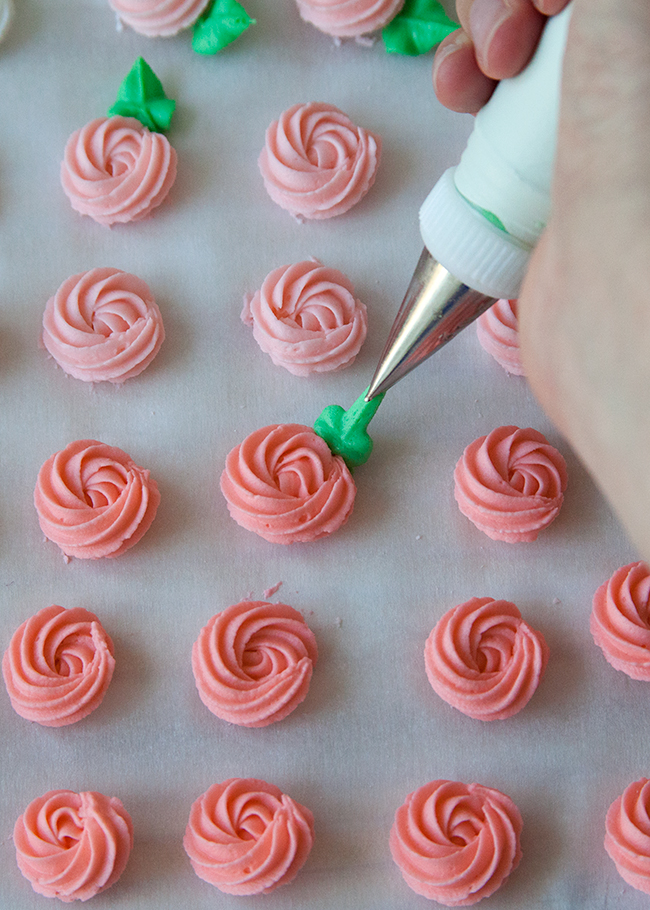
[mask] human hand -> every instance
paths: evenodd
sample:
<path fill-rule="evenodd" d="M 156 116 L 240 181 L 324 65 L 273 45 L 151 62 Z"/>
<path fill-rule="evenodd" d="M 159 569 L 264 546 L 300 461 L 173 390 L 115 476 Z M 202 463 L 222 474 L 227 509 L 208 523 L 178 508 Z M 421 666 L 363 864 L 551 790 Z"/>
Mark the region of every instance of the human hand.
<path fill-rule="evenodd" d="M 644 559 L 650 561 L 650 194 L 648 94 L 650 90 L 650 5 L 647 0 L 575 0 L 566 51 L 551 216 L 546 231 L 534 252 L 519 300 L 519 327 L 522 359 L 535 395 L 584 462 L 618 514 Z"/>
<path fill-rule="evenodd" d="M 513 76 L 525 67 L 534 52 L 547 17 L 561 11 L 570 0 L 456 0 L 457 14 L 462 28 L 448 36 L 440 45 L 434 58 L 433 81 L 436 94 L 442 104 L 455 111 L 475 113 L 486 103 L 499 80 Z"/>
<path fill-rule="evenodd" d="M 646 0 L 574 0 L 564 65 L 557 153 L 550 222 L 533 254 L 518 303 L 521 355 L 530 384 L 544 409 L 567 438 L 609 500 L 645 560 L 650 562 L 650 174 L 648 163 L 650 120 L 647 100 L 650 93 L 650 3 Z M 441 101 L 457 110 L 475 111 L 489 97 L 498 78 L 506 78 L 526 63 L 536 44 L 543 13 L 554 13 L 567 4 L 562 0 L 505 0 L 513 12 L 495 28 L 494 10 L 500 0 L 458 0 L 458 13 L 465 28 L 442 43 L 434 65 L 434 81 Z"/>

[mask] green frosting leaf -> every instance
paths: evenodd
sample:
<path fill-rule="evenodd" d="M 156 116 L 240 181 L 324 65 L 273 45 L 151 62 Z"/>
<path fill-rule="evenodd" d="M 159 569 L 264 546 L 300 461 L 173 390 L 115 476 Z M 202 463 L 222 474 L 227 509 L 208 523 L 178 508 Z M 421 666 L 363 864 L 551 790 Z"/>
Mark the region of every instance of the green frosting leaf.
<path fill-rule="evenodd" d="M 137 118 L 145 127 L 153 131 L 160 132 L 169 129 L 176 102 L 166 97 L 162 84 L 151 68 L 141 56 L 136 61 L 119 88 L 117 99 L 108 112 L 109 116 L 118 115 Z"/>
<path fill-rule="evenodd" d="M 346 412 L 341 406 L 333 405 L 325 408 L 314 424 L 315 433 L 325 440 L 334 454 L 342 456 L 349 468 L 353 468 L 366 462 L 372 452 L 373 442 L 367 431 L 367 427 L 376 412 L 384 397 L 385 393 L 378 395 L 369 402 L 365 400 L 366 390 Z"/>
<path fill-rule="evenodd" d="M 382 36 L 387 52 L 414 56 L 426 53 L 438 44 L 449 34 L 459 28 L 458 24 L 449 18 L 439 0 L 406 0 L 401 10 L 382 31 Z"/>
<path fill-rule="evenodd" d="M 216 54 L 235 40 L 255 22 L 237 0 L 214 0 L 196 22 L 193 29 L 192 47 L 195 52 L 203 54 Z"/>

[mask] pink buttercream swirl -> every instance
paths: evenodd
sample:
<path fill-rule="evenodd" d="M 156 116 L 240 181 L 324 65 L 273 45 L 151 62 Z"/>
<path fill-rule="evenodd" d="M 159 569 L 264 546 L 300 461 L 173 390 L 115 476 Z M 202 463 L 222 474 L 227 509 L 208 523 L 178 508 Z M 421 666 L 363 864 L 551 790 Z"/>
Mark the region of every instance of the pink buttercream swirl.
<path fill-rule="evenodd" d="M 365 305 L 355 298 L 353 285 L 346 276 L 336 269 L 326 267 L 317 261 L 303 261 L 275 269 L 266 277 L 260 290 L 245 300 L 242 320 L 253 328 L 253 334 L 261 349 L 271 357 L 273 363 L 298 376 L 306 376 L 312 373 L 337 370 L 353 362 L 366 336 L 367 328 L 367 313 Z"/>
<path fill-rule="evenodd" d="M 524 376 L 525 372 L 521 359 L 519 346 L 518 316 L 517 311 L 518 303 L 517 299 L 500 299 L 477 319 L 477 336 L 482 347 L 510 374 Z"/>
<path fill-rule="evenodd" d="M 566 465 L 563 457 L 546 439 L 541 433 L 531 428 L 520 429 L 514 426 L 503 426 L 476 440 L 466 448 L 454 471 L 455 497 L 461 512 L 490 538 L 511 543 L 534 541 L 541 530 L 549 525 L 558 515 L 567 483 Z"/>
<path fill-rule="evenodd" d="M 109 4 L 116 12 L 120 20 L 139 33 L 151 37 L 169 37 L 192 25 L 207 6 L 210 0 L 109 0 Z"/>
<path fill-rule="evenodd" d="M 225 893 L 240 895 L 268 893 L 292 880 L 307 859 L 314 840 L 313 817 L 309 810 L 286 795 L 277 787 L 262 780 L 234 778 L 213 785 L 192 805 L 184 840 L 184 846 L 196 874 Z"/>
<path fill-rule="evenodd" d="M 88 215 L 100 224 L 109 225 L 141 220 L 149 215 L 166 197 L 176 177 L 177 158 L 175 151 L 162 133 L 150 131 L 134 118 L 114 116 L 95 119 L 71 135 L 66 145 L 61 170 L 61 182 L 73 208 L 83 215 Z"/>
<path fill-rule="evenodd" d="M 57 544 L 65 555 L 83 558 L 116 557 L 138 542 L 151 525 L 160 501 L 158 487 L 147 470 L 137 466 L 127 454 L 118 448 L 109 446 L 95 440 L 79 440 L 72 443 L 46 460 L 39 473 L 34 496 L 40 527 L 47 538 Z"/>
<path fill-rule="evenodd" d="M 302 18 L 323 32 L 335 37 L 356 37 L 382 28 L 398 13 L 405 0 L 297 0 L 298 9 Z"/>
<path fill-rule="evenodd" d="M 133 829 L 130 817 L 117 797 L 109 798 L 100 793 L 53 790 L 32 801 L 16 822 L 13 837 L 19 868 L 37 893 L 47 897 L 55 897 L 65 902 L 76 900 L 85 901 L 113 885 L 124 871 L 133 843 Z"/>
<path fill-rule="evenodd" d="M 315 636 L 300 613 L 286 604 L 245 601 L 234 605 L 215 615 L 201 631 L 192 651 L 192 666 L 197 688 L 202 701 L 213 714 L 232 723 L 248 727 L 261 727 L 283 719 L 297 707 L 307 695 L 314 665 L 318 657 Z"/>
<path fill-rule="evenodd" d="M 517 713 L 526 705 L 534 693 L 545 670 L 548 659 L 548 648 L 542 635 L 524 622 L 516 605 L 510 602 L 487 597 L 471 599 L 447 612 L 436 625 L 427 640 L 424 653 L 427 677 L 434 691 L 448 703 L 470 717 L 486 721 L 504 719 Z"/>
<path fill-rule="evenodd" d="M 120 383 L 141 373 L 155 357 L 164 339 L 162 317 L 147 284 L 137 276 L 112 268 L 97 268 L 69 277 L 47 303 L 43 319 L 43 342 L 46 349 L 66 373 L 84 381 L 106 381 Z"/>
<path fill-rule="evenodd" d="M 312 541 L 332 533 L 342 526 L 351 513 L 357 489 L 342 457 L 333 455 L 326 442 L 309 427 L 297 424 L 284 424 L 264 427 L 252 433 L 229 453 L 220 483 L 231 515 L 241 526 L 256 533 L 269 542 L 285 544 Z"/>
<path fill-rule="evenodd" d="M 94 711 L 102 701 L 112 677 L 115 665 L 113 643 L 94 614 L 82 608 L 65 609 L 56 604 L 43 609 L 22 624 L 13 635 L 2 661 L 2 671 L 12 706 L 21 717 L 45 726 L 57 727 L 75 723 Z"/>
<path fill-rule="evenodd" d="M 390 850 L 407 884 L 417 893 L 447 906 L 465 906 L 473 904 L 495 892 L 519 863 L 521 856 L 519 841 L 522 828 L 521 814 L 511 799 L 497 790 L 478 785 L 436 779 L 411 793 L 397 811 L 390 835 Z"/>
<path fill-rule="evenodd" d="M 325 219 L 344 213 L 357 203 L 367 192 L 374 182 L 381 152 L 381 140 L 361 127 L 356 126 L 341 110 L 329 104 L 312 102 L 292 106 L 267 128 L 265 144 L 258 161 L 266 189 L 273 201 L 296 216 L 312 219 Z"/>
<path fill-rule="evenodd" d="M 635 562 L 619 568 L 608 581 L 599 587 L 594 596 L 590 624 L 591 632 L 596 643 L 602 650 L 608 662 L 615 668 L 624 672 L 633 679 L 650 681 L 650 570 L 644 562 Z"/>
<path fill-rule="evenodd" d="M 650 894 L 650 780 L 643 778 L 630 784 L 612 804 L 607 812 L 606 823 L 605 849 L 615 864 L 618 872 L 625 881 L 637 890 Z"/>

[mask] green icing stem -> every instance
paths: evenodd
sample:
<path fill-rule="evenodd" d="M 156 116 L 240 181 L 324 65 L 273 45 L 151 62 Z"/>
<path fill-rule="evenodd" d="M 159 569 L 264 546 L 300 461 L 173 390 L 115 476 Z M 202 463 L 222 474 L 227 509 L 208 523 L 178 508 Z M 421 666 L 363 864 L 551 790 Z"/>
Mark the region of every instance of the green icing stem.
<path fill-rule="evenodd" d="M 382 30 L 382 38 L 387 52 L 412 56 L 427 53 L 451 33 L 459 28 L 458 24 L 448 17 L 439 0 L 405 0 L 402 9 Z"/>
<path fill-rule="evenodd" d="M 213 0 L 196 22 L 193 29 L 192 47 L 195 52 L 208 55 L 215 54 L 222 50 L 234 41 L 252 25 L 256 24 L 255 20 L 251 18 L 242 5 L 235 0 Z"/>
<path fill-rule="evenodd" d="M 333 453 L 342 457 L 350 469 L 366 462 L 372 453 L 373 442 L 368 433 L 367 428 L 383 399 L 385 392 L 367 402 L 365 398 L 368 388 L 347 411 L 338 405 L 332 405 L 325 408 L 314 424 L 314 431 L 325 440 Z"/>
<path fill-rule="evenodd" d="M 176 102 L 166 97 L 162 84 L 151 68 L 142 57 L 139 57 L 120 86 L 116 101 L 108 111 L 109 116 L 117 115 L 136 118 L 148 129 L 155 132 L 161 132 L 169 129 Z"/>

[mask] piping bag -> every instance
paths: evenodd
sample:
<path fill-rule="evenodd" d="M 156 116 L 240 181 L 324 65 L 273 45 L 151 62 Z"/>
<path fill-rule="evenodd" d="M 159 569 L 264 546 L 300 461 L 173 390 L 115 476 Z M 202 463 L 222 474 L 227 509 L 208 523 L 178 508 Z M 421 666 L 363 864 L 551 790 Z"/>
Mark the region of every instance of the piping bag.
<path fill-rule="evenodd" d="M 388 389 L 460 332 L 500 298 L 517 299 L 527 269 L 529 258 L 546 224 L 550 209 L 550 193 L 555 155 L 563 58 L 572 3 L 561 13 L 549 19 L 534 55 L 525 70 L 511 79 L 501 81 L 488 102 L 476 116 L 474 128 L 458 166 L 446 171 L 427 197 L 420 210 L 420 227 L 424 248 L 369 387 L 347 412 L 337 404 L 324 409 L 313 428 L 352 468 L 368 459 L 373 445 L 366 429 Z"/>

